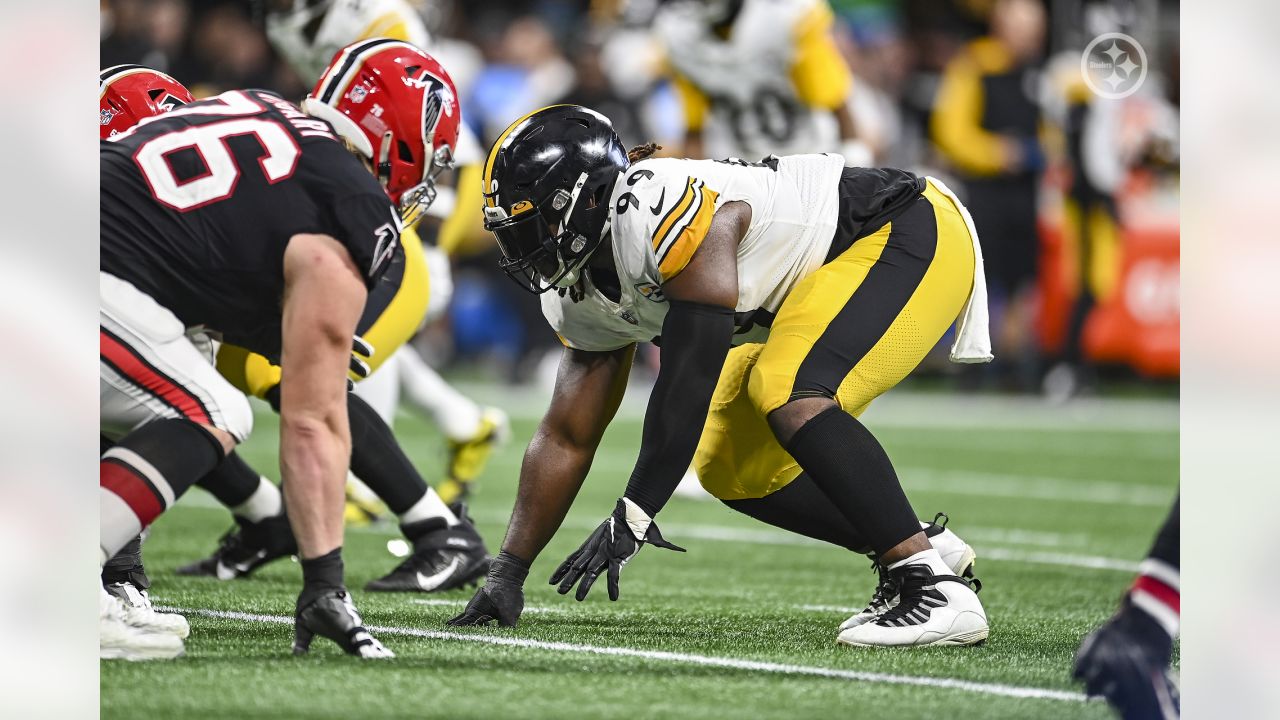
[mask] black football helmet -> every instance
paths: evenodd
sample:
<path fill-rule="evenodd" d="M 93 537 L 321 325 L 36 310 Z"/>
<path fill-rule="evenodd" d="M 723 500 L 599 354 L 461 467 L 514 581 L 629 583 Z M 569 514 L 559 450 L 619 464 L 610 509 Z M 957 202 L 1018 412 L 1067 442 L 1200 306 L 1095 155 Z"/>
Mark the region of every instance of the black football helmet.
<path fill-rule="evenodd" d="M 499 266 L 522 287 L 539 294 L 553 288 L 569 288 L 577 282 L 583 267 L 609 231 L 609 202 L 616 180 L 629 164 L 626 151 L 607 117 L 578 105 L 557 105 L 538 110 L 517 120 L 498 137 L 489 153 L 484 170 L 485 228 L 494 234 L 504 257 Z"/>

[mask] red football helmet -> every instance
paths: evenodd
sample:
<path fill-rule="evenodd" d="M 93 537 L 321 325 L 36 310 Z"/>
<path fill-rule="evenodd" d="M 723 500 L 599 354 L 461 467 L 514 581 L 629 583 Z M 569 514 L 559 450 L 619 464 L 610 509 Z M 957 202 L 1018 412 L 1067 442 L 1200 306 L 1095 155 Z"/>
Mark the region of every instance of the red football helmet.
<path fill-rule="evenodd" d="M 455 86 L 449 75 L 434 58 L 409 43 L 384 37 L 355 43 L 337 53 L 301 107 L 311 115 L 328 123 L 374 166 L 374 172 L 408 225 L 435 199 L 434 179 L 452 165 L 459 130 L 460 114 Z"/>
<path fill-rule="evenodd" d="M 181 84 L 167 74 L 139 65 L 124 64 L 111 67 L 100 72 L 100 138 L 105 139 L 127 130 L 143 119 L 167 112 L 178 106 L 194 102 L 191 93 Z"/>

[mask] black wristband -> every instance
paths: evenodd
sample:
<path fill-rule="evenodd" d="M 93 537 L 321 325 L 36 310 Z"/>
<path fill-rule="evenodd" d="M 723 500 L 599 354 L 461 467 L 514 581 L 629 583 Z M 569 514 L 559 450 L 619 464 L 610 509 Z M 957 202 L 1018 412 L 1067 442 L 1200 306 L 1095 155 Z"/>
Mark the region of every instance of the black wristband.
<path fill-rule="evenodd" d="M 303 588 L 296 602 L 296 612 L 300 612 L 318 598 L 330 592 L 345 590 L 344 577 L 344 567 L 340 546 L 325 554 L 312 559 L 300 559 L 304 581 Z"/>
<path fill-rule="evenodd" d="M 504 550 L 502 551 L 492 560 L 488 574 L 488 581 L 507 583 L 522 586 L 530 572 L 531 564 Z"/>

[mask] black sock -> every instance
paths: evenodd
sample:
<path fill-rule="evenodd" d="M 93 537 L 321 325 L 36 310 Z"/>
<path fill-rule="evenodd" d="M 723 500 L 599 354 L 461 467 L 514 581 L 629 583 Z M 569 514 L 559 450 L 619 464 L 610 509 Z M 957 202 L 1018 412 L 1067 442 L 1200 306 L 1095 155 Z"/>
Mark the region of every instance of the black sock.
<path fill-rule="evenodd" d="M 852 526 L 859 528 L 874 552 L 881 555 L 921 530 L 918 520 L 907 499 L 887 454 L 872 434 L 857 420 L 836 406 L 816 415 L 795 432 L 787 449 Z"/>
<path fill-rule="evenodd" d="M 141 548 L 142 536 L 136 536 L 103 566 L 101 576 L 104 584 L 111 584 L 128 582 L 143 590 L 149 588 L 150 584 L 142 563 Z"/>
<path fill-rule="evenodd" d="M 389 427 L 369 404 L 354 394 L 348 394 L 349 421 L 352 440 L 351 471 L 377 495 L 393 513 L 400 515 L 407 511 L 427 493 L 427 484 L 407 457 Z"/>
<path fill-rule="evenodd" d="M 260 486 L 260 475 L 243 460 L 237 453 L 233 452 L 209 473 L 202 477 L 196 484 L 212 494 L 225 506 L 229 508 L 237 507 L 247 501 Z"/>
<path fill-rule="evenodd" d="M 1180 567 L 1180 496 L 1175 502 L 1158 533 L 1150 551 L 1148 557 L 1161 561 L 1176 569 Z"/>
<path fill-rule="evenodd" d="M 343 548 L 339 547 L 323 555 L 309 559 L 301 559 L 304 586 L 297 603 L 298 610 L 304 608 L 317 597 L 327 592 L 344 589 L 344 566 L 341 552 Z"/>
<path fill-rule="evenodd" d="M 808 537 L 833 544 L 863 554 L 870 552 L 871 548 L 866 539 L 834 505 L 832 501 L 817 485 L 807 473 L 803 473 L 781 489 L 761 498 L 721 501 L 730 508 L 773 526 Z"/>

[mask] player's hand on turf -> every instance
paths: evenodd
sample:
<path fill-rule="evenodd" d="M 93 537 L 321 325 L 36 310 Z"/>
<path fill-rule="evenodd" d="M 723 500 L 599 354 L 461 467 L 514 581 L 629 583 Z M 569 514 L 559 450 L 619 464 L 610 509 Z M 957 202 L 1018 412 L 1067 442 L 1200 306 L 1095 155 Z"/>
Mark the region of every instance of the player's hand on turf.
<path fill-rule="evenodd" d="M 559 585 L 558 592 L 566 595 L 576 582 L 579 586 L 574 598 L 583 601 L 601 572 L 607 572 L 607 586 L 610 599 L 616 601 L 619 596 L 619 576 L 621 569 L 645 543 L 681 552 L 686 550 L 666 541 L 648 514 L 626 498 L 619 500 L 613 512 L 592 534 L 583 544 L 560 565 L 550 578 L 550 584 Z"/>
<path fill-rule="evenodd" d="M 306 591 L 300 596 L 295 617 L 295 639 L 293 651 L 296 656 L 308 653 L 314 636 L 319 635 L 334 641 L 347 653 L 366 659 L 382 659 L 395 657 L 394 653 L 381 644 L 366 628 L 346 589 L 335 589 L 313 596 L 308 595 Z"/>
<path fill-rule="evenodd" d="M 529 564 L 504 550 L 491 562 L 485 585 L 479 588 L 462 613 L 447 621 L 447 625 L 456 627 L 486 625 L 495 620 L 503 627 L 512 627 L 516 625 L 524 606 L 522 587 L 529 570 Z"/>

